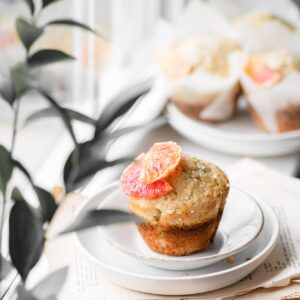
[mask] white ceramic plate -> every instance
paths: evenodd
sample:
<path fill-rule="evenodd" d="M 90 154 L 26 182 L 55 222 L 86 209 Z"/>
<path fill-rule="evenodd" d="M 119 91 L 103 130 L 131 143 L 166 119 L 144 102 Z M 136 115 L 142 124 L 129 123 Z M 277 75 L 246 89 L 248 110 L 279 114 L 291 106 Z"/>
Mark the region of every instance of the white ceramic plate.
<path fill-rule="evenodd" d="M 250 118 L 249 114 L 243 109 L 232 119 L 224 123 L 216 124 L 210 124 L 196 121 L 182 113 L 173 103 L 168 103 L 166 111 L 170 125 L 179 133 L 190 140 L 198 144 L 217 151 L 230 154 L 239 155 L 264 156 L 274 156 L 295 153 L 300 150 L 300 130 L 283 133 L 264 133 L 256 126 Z"/>
<path fill-rule="evenodd" d="M 259 204 L 264 214 L 264 224 L 261 234 L 246 248 L 233 256 L 234 264 L 229 264 L 224 260 L 208 267 L 190 271 L 171 271 L 159 269 L 143 264 L 138 260 L 119 251 L 114 248 L 99 236 L 99 230 L 96 228 L 86 231 L 78 232 L 76 235 L 79 247 L 88 260 L 96 267 L 105 274 L 106 278 L 117 284 L 130 289 L 148 293 L 168 295 L 180 295 L 200 293 L 218 289 L 232 284 L 246 276 L 262 263 L 271 252 L 276 244 L 279 232 L 279 225 L 276 217 L 272 209 L 263 201 L 258 198 L 253 196 Z M 79 215 L 88 209 L 97 208 L 102 201 L 115 190 L 115 186 L 111 185 L 105 189 L 96 197 L 85 202 L 78 213 Z"/>
<path fill-rule="evenodd" d="M 261 230 L 263 225 L 263 215 L 261 210 L 256 201 L 246 193 L 234 187 L 231 187 L 226 203 L 222 219 L 213 244 L 206 250 L 192 255 L 175 257 L 160 254 L 153 251 L 148 247 L 141 237 L 135 224 L 131 223 L 117 225 L 104 227 L 99 227 L 100 232 L 107 241 L 115 248 L 137 259 L 146 264 L 159 268 L 170 270 L 186 270 L 195 269 L 207 266 L 217 262 L 239 251 L 244 248 L 257 237 Z M 99 208 L 111 208 L 129 211 L 127 197 L 121 192 L 116 184 L 113 192 L 105 198 L 99 206 Z"/>

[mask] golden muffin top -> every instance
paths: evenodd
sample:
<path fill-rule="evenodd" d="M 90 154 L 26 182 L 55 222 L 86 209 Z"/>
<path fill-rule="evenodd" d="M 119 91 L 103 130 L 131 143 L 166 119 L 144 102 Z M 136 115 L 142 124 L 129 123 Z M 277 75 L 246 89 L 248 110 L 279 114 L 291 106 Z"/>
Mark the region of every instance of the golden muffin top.
<path fill-rule="evenodd" d="M 227 177 L 221 169 L 212 163 L 198 159 L 194 157 L 182 156 L 180 163 L 176 171 L 167 180 L 174 189 L 166 195 L 153 199 L 148 199 L 129 197 L 129 205 L 132 211 L 153 223 L 158 223 L 162 225 L 171 225 L 181 227 L 192 226 L 201 224 L 214 220 L 217 216 L 220 207 L 223 207 L 229 190 L 229 182 Z"/>
<path fill-rule="evenodd" d="M 228 57 L 230 53 L 240 50 L 240 46 L 228 37 L 210 34 L 210 35 L 194 36 L 180 40 L 164 51 L 159 55 L 158 60 L 164 73 L 171 79 L 182 79 L 197 69 L 200 68 L 205 71 L 214 75 L 224 77 L 228 75 L 230 69 Z"/>

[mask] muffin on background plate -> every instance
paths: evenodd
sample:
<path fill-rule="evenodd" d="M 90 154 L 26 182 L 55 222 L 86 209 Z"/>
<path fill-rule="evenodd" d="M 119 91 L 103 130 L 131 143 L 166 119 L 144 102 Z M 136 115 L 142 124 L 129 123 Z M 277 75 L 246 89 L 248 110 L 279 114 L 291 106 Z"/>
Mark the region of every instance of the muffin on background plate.
<path fill-rule="evenodd" d="M 129 206 L 133 213 L 146 219 L 146 223 L 137 225 L 140 233 L 145 242 L 153 251 L 168 255 L 179 256 L 192 254 L 206 249 L 213 241 L 220 221 L 229 189 L 229 182 L 223 171 L 214 164 L 190 156 L 182 155 L 180 147 L 172 142 L 154 144 L 148 152 L 139 156 L 136 161 L 129 165 L 124 171 L 121 178 L 121 190 L 128 196 Z"/>
<path fill-rule="evenodd" d="M 240 62 L 242 54 L 239 45 L 228 37 L 216 34 L 202 35 L 194 35 L 183 39 L 175 43 L 160 53 L 158 60 L 162 71 L 170 87 L 171 93 L 170 97 L 177 107 L 186 114 L 195 119 L 211 122 L 221 122 L 230 118 L 235 114 L 237 99 L 240 94 L 239 75 L 241 63 Z"/>
<path fill-rule="evenodd" d="M 241 76 L 241 81 L 244 92 L 249 105 L 250 114 L 261 129 L 270 132 L 283 132 L 300 129 L 300 55 L 292 53 L 287 50 L 281 49 L 279 50 L 265 51 L 263 52 L 250 54 L 247 60 Z"/>

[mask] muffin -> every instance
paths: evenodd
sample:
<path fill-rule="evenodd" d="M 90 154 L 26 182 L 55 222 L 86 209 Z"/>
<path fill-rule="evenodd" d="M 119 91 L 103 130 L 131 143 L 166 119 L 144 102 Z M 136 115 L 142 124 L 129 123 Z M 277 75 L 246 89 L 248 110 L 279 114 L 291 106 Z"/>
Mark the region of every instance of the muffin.
<path fill-rule="evenodd" d="M 241 82 L 249 105 L 249 109 L 252 117 L 259 127 L 268 132 L 283 132 L 300 129 L 300 56 L 292 53 L 287 50 L 272 50 L 249 55 L 241 77 Z"/>
<path fill-rule="evenodd" d="M 223 211 L 229 188 L 229 182 L 223 171 L 212 163 L 181 154 L 179 146 L 171 142 L 154 144 L 147 154 L 141 156 L 123 172 L 121 179 L 121 189 L 127 194 L 130 208 L 133 213 L 145 219 L 145 223 L 137 225 L 140 233 L 145 242 L 153 251 L 167 255 L 178 256 L 188 255 L 204 250 L 213 242 Z M 156 180 L 150 183 L 144 183 L 144 177 L 149 164 L 156 174 L 151 180 Z M 161 155 L 159 149 L 169 149 Z M 132 171 L 132 167 L 136 171 L 134 176 L 129 175 Z M 161 157 L 163 161 L 158 162 L 157 157 Z M 153 152 L 157 152 L 154 158 Z"/>
<path fill-rule="evenodd" d="M 214 34 L 209 35 L 191 36 L 175 43 L 159 55 L 158 60 L 162 71 L 170 87 L 170 98 L 181 111 L 194 119 L 211 122 L 221 122 L 230 118 L 235 114 L 237 101 L 240 91 L 239 78 L 241 49 L 237 43 L 227 37 Z"/>

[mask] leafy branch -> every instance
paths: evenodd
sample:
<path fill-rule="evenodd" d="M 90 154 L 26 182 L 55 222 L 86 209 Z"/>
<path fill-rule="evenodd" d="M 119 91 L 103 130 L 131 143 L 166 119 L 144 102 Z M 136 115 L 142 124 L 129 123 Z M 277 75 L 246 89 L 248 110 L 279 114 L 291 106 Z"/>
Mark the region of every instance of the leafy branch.
<path fill-rule="evenodd" d="M 25 125 L 41 118 L 57 116 L 63 123 L 73 141 L 74 147 L 65 163 L 63 171 L 65 188 L 67 192 L 73 191 L 84 184 L 91 176 L 104 169 L 124 163 L 132 158 L 124 157 L 111 161 L 107 160 L 107 152 L 112 142 L 122 136 L 137 130 L 149 130 L 166 123 L 166 119 L 162 117 L 140 126 L 134 126 L 115 130 L 114 126 L 117 120 L 129 111 L 142 97 L 148 93 L 150 88 L 132 89 L 126 96 L 120 95 L 113 99 L 98 118 L 92 118 L 72 109 L 61 106 L 55 97 L 43 89 L 39 79 L 36 75 L 35 69 L 56 63 L 73 61 L 75 57 L 58 49 L 42 49 L 32 52 L 32 47 L 47 31 L 50 26 L 69 26 L 76 27 L 93 34 L 100 36 L 99 32 L 92 28 L 73 19 L 55 19 L 41 25 L 39 18 L 42 11 L 62 0 L 42 0 L 39 6 L 35 0 L 22 0 L 26 4 L 30 14 L 30 18 L 18 17 L 15 22 L 15 28 L 25 53 L 24 58 L 10 68 L 10 77 L 0 85 L 0 97 L 10 105 L 14 114 L 11 138 L 11 146 L 9 150 L 0 144 L 0 192 L 3 198 L 0 225 L 0 281 L 14 267 L 21 277 L 23 282 L 18 288 L 18 300 L 51 299 L 55 297 L 63 285 L 67 272 L 65 268 L 55 272 L 43 280 L 31 290 L 26 290 L 24 284 L 31 270 L 40 258 L 43 250 L 45 239 L 45 232 L 58 207 L 51 193 L 36 185 L 32 177 L 24 165 L 14 157 L 14 150 L 16 146 L 21 101 L 25 101 L 24 97 L 30 93 L 34 93 L 47 102 L 49 106 L 45 109 L 35 112 L 25 120 Z M 115 210 L 91 210 L 64 230 L 65 233 L 81 230 L 100 225 L 127 222 L 140 222 L 144 221 L 126 212 Z M 12 178 L 15 171 L 21 173 L 30 185 L 38 200 L 38 206 L 33 208 L 14 183 Z M 12 201 L 12 207 L 9 212 L 9 252 L 11 263 L 1 255 L 3 233 L 4 212 L 11 207 L 7 204 Z M 78 142 L 73 127 L 73 121 L 86 122 L 93 130 L 93 135 L 91 139 L 82 143 Z"/>

